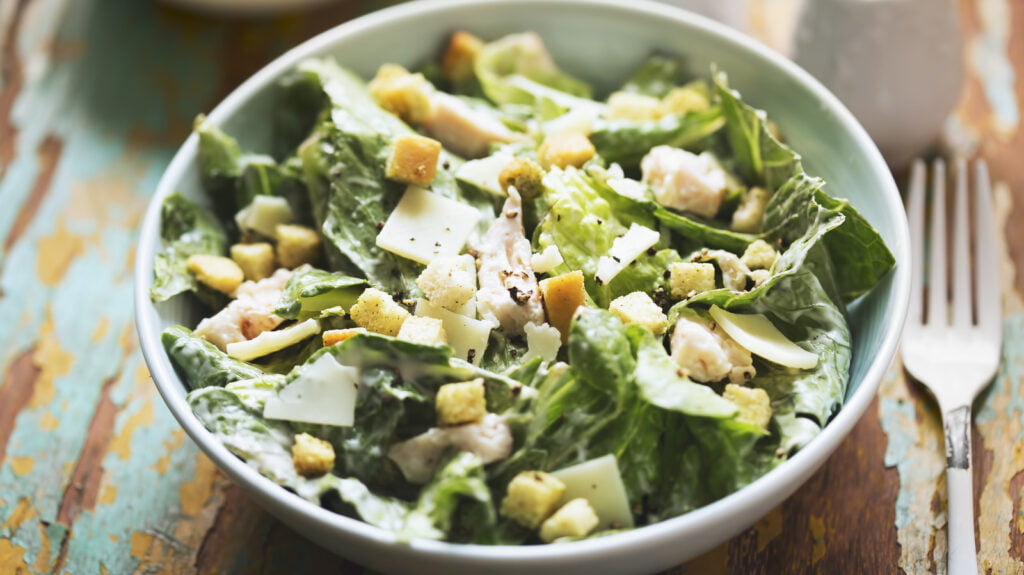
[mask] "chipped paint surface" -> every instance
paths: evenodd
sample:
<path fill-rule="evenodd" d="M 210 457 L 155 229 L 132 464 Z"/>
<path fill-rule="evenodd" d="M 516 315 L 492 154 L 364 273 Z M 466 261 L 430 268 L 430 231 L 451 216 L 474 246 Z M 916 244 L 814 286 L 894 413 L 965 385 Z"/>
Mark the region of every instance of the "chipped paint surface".
<path fill-rule="evenodd" d="M 757 548 L 758 552 L 762 552 L 768 545 L 773 540 L 783 533 L 783 514 L 781 508 L 776 508 L 770 512 L 763 518 L 754 525 L 757 539 Z"/>
<path fill-rule="evenodd" d="M 1000 135 L 1009 136 L 1016 130 L 1020 121 L 1020 112 L 1015 89 L 1016 74 L 1009 53 L 1012 20 L 1011 9 L 1009 0 L 979 0 L 976 5 L 977 12 L 982 25 L 982 33 L 975 38 L 970 47 L 970 62 L 976 73 L 982 80 L 985 94 L 993 113 L 993 127 Z"/>

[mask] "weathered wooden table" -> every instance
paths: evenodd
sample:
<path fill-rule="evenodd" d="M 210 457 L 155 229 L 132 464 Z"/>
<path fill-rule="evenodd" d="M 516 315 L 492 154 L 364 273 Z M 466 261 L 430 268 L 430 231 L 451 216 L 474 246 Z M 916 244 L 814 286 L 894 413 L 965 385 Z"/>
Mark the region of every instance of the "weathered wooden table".
<path fill-rule="evenodd" d="M 197 113 L 208 109 L 259 66 L 308 36 L 385 2 L 345 2 L 307 14 L 255 21 L 227 21 L 187 14 L 143 0 L 0 0 L 0 339 L 0 573 L 127 573 L 131 572 L 236 573 L 362 572 L 300 537 L 261 510 L 196 449 L 163 406 L 151 382 L 135 339 L 131 302 L 132 260 L 141 215 L 160 175 Z M 820 472 L 792 498 L 735 539 L 676 570 L 695 573 L 836 573 L 945 572 L 944 460 L 939 415 L 932 400 L 894 364 L 869 412 Z M 1006 330 L 1005 357 L 1000 374 L 975 406 L 975 477 L 979 557 L 985 572 L 1024 573 L 1024 298 L 1024 226 L 1012 224 L 1024 218 L 1024 129 L 1020 128 L 1020 103 L 1024 98 L 1024 3 L 1007 0 L 961 1 L 969 74 L 951 124 L 960 145 L 988 159 L 995 177 Z M 750 3 L 751 30 L 771 43 L 780 37 L 764 7 L 794 4 L 789 0 Z"/>

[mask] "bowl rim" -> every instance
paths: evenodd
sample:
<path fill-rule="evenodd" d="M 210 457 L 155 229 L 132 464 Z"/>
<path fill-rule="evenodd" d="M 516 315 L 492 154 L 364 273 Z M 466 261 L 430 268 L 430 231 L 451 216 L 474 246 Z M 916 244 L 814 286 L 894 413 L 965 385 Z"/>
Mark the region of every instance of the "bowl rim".
<path fill-rule="evenodd" d="M 682 27 L 698 28 L 767 62 L 792 78 L 835 115 L 835 119 L 864 154 L 871 169 L 883 175 L 884 187 L 879 194 L 887 210 L 899 214 L 889 247 L 898 264 L 890 273 L 893 291 L 887 308 L 896 314 L 884 332 L 879 352 L 872 360 L 857 389 L 819 435 L 789 459 L 740 490 L 691 512 L 632 530 L 561 545 L 497 546 L 418 540 L 402 543 L 415 551 L 465 560 L 532 561 L 568 560 L 582 555 L 615 557 L 628 547 L 642 546 L 648 548 L 678 540 L 683 535 L 697 533 L 701 526 L 735 521 L 766 498 L 775 499 L 774 506 L 805 482 L 849 433 L 875 397 L 879 385 L 896 352 L 908 306 L 910 290 L 909 266 L 900 266 L 898 262 L 909 262 L 909 230 L 897 187 L 879 150 L 849 110 L 824 86 L 796 64 L 749 36 L 712 20 L 677 7 L 646 0 L 623 3 L 616 0 L 501 0 L 501 4 L 517 4 L 525 8 L 545 6 L 596 7 L 665 18 Z M 179 148 L 161 178 L 143 219 L 135 262 L 134 285 L 136 325 L 144 357 L 158 391 L 174 417 L 203 452 L 246 489 L 268 499 L 277 509 L 290 508 L 323 530 L 342 530 L 367 542 L 386 545 L 400 543 L 393 533 L 326 509 L 285 490 L 234 455 L 195 418 L 185 399 L 184 387 L 160 343 L 159 318 L 149 296 L 162 200 L 172 192 L 197 153 L 197 137 L 193 132 Z M 418 0 L 373 12 L 328 29 L 277 57 L 237 87 L 206 116 L 208 121 L 220 125 L 256 94 L 303 59 L 319 55 L 347 37 L 392 21 L 413 19 L 422 14 L 497 3 L 498 0 Z M 748 525 L 759 518 L 750 516 Z"/>

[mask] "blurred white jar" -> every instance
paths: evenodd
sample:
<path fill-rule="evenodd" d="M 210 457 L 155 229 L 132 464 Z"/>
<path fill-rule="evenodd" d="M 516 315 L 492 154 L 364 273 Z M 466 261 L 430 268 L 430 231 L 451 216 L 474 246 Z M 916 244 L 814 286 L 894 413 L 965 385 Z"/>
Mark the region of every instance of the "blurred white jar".
<path fill-rule="evenodd" d="M 805 0 L 795 30 L 792 57 L 840 98 L 866 128 L 892 168 L 900 168 L 925 151 L 938 139 L 946 119 L 959 99 L 963 77 L 963 50 L 955 0 Z"/>

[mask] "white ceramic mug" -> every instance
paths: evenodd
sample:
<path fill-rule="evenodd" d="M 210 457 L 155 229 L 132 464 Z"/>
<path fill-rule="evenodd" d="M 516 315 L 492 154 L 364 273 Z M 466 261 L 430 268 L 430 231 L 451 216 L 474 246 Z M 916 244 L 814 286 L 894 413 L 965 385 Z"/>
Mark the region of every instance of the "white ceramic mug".
<path fill-rule="evenodd" d="M 945 120 L 959 99 L 964 70 L 962 43 L 955 0 L 805 0 L 793 42 L 793 59 L 821 81 L 846 104 L 871 135 L 892 168 L 898 169 L 928 149 L 939 137 Z"/>

